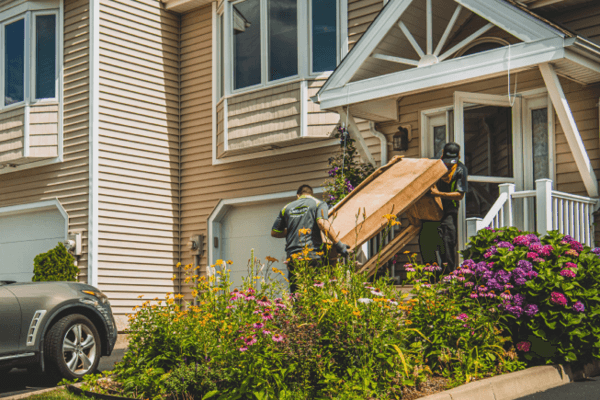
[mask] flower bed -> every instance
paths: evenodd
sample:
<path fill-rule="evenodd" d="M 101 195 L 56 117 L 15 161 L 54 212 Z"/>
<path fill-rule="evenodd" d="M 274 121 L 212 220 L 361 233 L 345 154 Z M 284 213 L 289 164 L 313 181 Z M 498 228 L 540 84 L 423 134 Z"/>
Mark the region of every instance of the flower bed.
<path fill-rule="evenodd" d="M 406 268 L 414 286 L 411 300 L 383 277 L 369 283 L 364 275 L 354 273 L 355 263 L 309 268 L 308 249 L 298 257 L 298 293 L 290 296 L 272 275 L 284 273 L 271 266 L 275 259 L 266 256 L 264 264 L 252 256 L 248 276 L 241 287 L 232 290 L 227 263 L 219 259 L 210 278 L 195 278 L 191 266 L 183 266 L 195 301 L 184 304 L 182 294 L 146 301 L 130 318 L 130 347 L 114 371 L 112 388 L 134 398 L 297 399 L 364 399 L 413 398 L 493 375 L 519 370 L 528 365 L 569 361 L 583 364 L 598 355 L 600 300 L 597 293 L 600 261 L 594 250 L 554 233 L 542 238 L 512 229 L 498 231 L 485 230 L 472 240 L 464 254 L 466 260 L 457 271 L 444 277 L 438 266 L 409 264 Z"/>

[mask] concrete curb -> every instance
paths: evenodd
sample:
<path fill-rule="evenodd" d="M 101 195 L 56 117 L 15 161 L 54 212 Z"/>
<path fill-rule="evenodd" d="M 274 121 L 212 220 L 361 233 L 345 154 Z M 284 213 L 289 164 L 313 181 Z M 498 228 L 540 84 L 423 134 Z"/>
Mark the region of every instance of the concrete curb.
<path fill-rule="evenodd" d="M 419 400 L 514 400 L 535 393 L 543 391 L 591 376 L 600 375 L 600 360 L 595 360 L 594 362 L 585 366 L 583 370 L 577 371 L 572 371 L 569 365 L 553 365 L 533 367 L 528 369 L 485 379 L 467 384 L 442 392 L 420 398 Z"/>
<path fill-rule="evenodd" d="M 2 400 L 18 400 L 28 398 L 32 396 L 50 392 L 62 389 L 66 389 L 66 386 L 62 385 L 64 386 L 58 386 L 39 390 L 25 393 L 12 396 L 2 398 Z M 83 383 L 78 383 L 74 385 L 80 386 Z"/>

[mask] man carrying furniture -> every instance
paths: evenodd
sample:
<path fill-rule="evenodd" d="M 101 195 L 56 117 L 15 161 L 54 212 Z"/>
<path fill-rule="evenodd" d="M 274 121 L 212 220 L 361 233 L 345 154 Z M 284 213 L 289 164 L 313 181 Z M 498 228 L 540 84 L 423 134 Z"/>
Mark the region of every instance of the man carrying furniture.
<path fill-rule="evenodd" d="M 453 271 L 456 269 L 457 217 L 460 202 L 467 191 L 467 180 L 468 172 L 466 167 L 463 163 L 459 161 L 460 155 L 460 146 L 453 142 L 446 144 L 443 150 L 442 160 L 448 169 L 448 171 L 437 183 L 431 190 L 431 195 L 442 198 L 443 216 L 439 227 L 438 232 L 444 244 L 445 251 L 442 258 L 443 263 L 446 264 L 446 273 Z"/>
<path fill-rule="evenodd" d="M 313 189 L 308 185 L 301 185 L 297 192 L 297 199 L 284 207 L 278 215 L 272 229 L 271 236 L 277 238 L 286 238 L 286 253 L 289 260 L 287 265 L 288 269 L 288 279 L 290 283 L 290 292 L 294 293 L 297 289 L 294 273 L 294 259 L 293 254 L 301 253 L 305 247 L 312 250 L 308 253 L 311 266 L 317 266 L 321 260 L 321 255 L 324 251 L 321 231 L 330 240 L 338 254 L 348 256 L 347 245 L 337 240 L 337 235 L 328 220 L 328 207 L 326 203 L 313 197 Z"/>

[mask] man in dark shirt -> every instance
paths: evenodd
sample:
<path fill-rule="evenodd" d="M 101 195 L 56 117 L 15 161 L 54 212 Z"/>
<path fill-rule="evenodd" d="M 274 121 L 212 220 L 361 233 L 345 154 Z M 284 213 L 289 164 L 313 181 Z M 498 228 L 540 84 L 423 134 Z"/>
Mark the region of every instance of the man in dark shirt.
<path fill-rule="evenodd" d="M 456 266 L 457 222 L 457 216 L 459 207 L 459 203 L 463 198 L 468 189 L 467 182 L 468 171 L 465 165 L 459 161 L 460 146 L 453 142 L 446 144 L 443 150 L 442 160 L 448 169 L 448 171 L 437 183 L 431 190 L 431 195 L 442 198 L 443 216 L 438 231 L 444 244 L 445 251 L 442 258 L 443 263 L 447 264 L 445 273 L 450 272 L 455 270 Z"/>
<path fill-rule="evenodd" d="M 329 239 L 338 253 L 344 256 L 348 256 L 347 245 L 337 240 L 337 235 L 328 221 L 328 207 L 326 203 L 313 197 L 313 189 L 308 185 L 301 185 L 297 192 L 297 199 L 287 205 L 279 212 L 272 229 L 271 236 L 278 238 L 286 238 L 286 253 L 289 260 L 287 265 L 288 269 L 288 279 L 290 283 L 290 292 L 294 293 L 296 289 L 294 270 L 294 254 L 301 253 L 305 247 L 311 249 L 307 256 L 311 259 L 310 265 L 315 266 L 319 264 L 323 247 L 321 232 Z"/>

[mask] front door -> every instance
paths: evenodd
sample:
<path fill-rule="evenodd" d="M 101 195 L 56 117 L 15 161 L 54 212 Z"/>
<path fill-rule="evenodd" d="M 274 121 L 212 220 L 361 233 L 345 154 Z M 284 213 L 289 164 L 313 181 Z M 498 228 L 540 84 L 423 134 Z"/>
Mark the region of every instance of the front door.
<path fill-rule="evenodd" d="M 459 247 L 463 248 L 467 240 L 465 220 L 472 217 L 484 218 L 498 197 L 500 184 L 511 183 L 515 184 L 517 190 L 523 190 L 522 146 L 521 113 L 521 98 L 509 98 L 505 96 L 474 93 L 455 92 L 454 117 L 454 139 L 461 147 L 461 159 L 468 169 L 469 177 L 469 188 L 459 212 Z M 516 209 L 523 206 L 515 204 Z M 516 216 L 523 214 L 515 211 Z"/>

